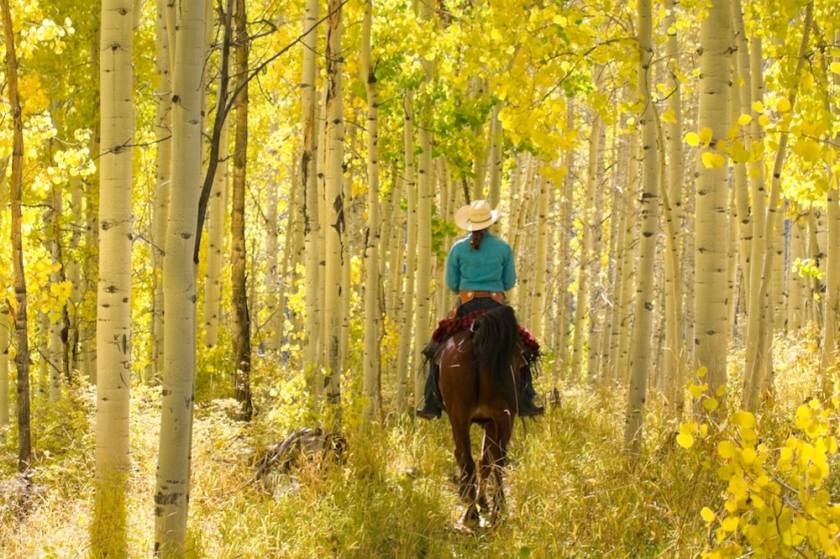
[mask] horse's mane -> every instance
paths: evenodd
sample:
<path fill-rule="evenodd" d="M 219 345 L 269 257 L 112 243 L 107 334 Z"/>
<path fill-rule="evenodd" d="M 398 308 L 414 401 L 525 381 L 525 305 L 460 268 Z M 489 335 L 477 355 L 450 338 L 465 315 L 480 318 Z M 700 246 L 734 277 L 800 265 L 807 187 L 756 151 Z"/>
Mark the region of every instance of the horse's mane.
<path fill-rule="evenodd" d="M 474 351 L 480 367 L 489 371 L 494 383 L 510 406 L 516 407 L 515 387 L 511 372 L 512 359 L 518 342 L 518 332 L 516 316 L 512 308 L 508 306 L 502 306 L 490 310 L 478 317 L 474 322 L 472 340 Z"/>

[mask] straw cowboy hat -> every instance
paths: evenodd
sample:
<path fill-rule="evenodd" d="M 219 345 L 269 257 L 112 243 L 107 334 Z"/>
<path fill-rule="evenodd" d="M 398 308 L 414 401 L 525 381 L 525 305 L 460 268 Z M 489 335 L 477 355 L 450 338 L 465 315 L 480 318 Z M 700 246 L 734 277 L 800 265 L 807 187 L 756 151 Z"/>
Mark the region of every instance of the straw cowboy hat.
<path fill-rule="evenodd" d="M 455 214 L 455 223 L 460 228 L 471 232 L 486 229 L 499 220 L 500 216 L 500 212 L 491 208 L 490 204 L 484 200 L 475 200 L 471 204 L 461 207 Z"/>

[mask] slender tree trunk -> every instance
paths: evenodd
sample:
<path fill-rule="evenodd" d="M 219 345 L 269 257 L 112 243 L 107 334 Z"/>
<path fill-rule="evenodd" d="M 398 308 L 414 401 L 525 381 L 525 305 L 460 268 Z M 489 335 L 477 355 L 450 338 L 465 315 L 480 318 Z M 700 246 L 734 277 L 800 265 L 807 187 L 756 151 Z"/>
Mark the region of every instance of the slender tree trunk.
<path fill-rule="evenodd" d="M 420 152 L 418 170 L 417 241 L 416 305 L 414 336 L 415 335 L 413 364 L 414 378 L 414 402 L 417 407 L 422 406 L 424 384 L 426 376 L 420 365 L 423 361 L 421 352 L 429 340 L 431 332 L 429 331 L 430 303 L 430 285 L 432 277 L 432 222 L 432 202 L 434 195 L 432 191 L 433 178 L 432 157 L 431 119 L 426 113 L 420 131 Z"/>
<path fill-rule="evenodd" d="M 155 129 L 156 141 L 155 198 L 153 206 L 152 251 L 153 280 L 152 317 L 152 353 L 149 372 L 145 381 L 151 382 L 160 377 L 163 368 L 164 314 L 162 271 L 165 248 L 169 192 L 171 183 L 172 125 L 172 103 L 171 64 L 174 53 L 174 44 L 169 41 L 174 35 L 174 29 L 169 29 L 174 23 L 174 14 L 170 15 L 170 11 L 174 12 L 174 7 L 167 5 L 172 0 L 156 0 L 156 49 L 155 65 L 159 80 L 159 86 L 156 95 L 156 110 Z"/>
<path fill-rule="evenodd" d="M 583 369 L 583 353 L 584 323 L 589 313 L 589 320 L 594 320 L 586 303 L 589 299 L 590 283 L 595 279 L 590 277 L 590 259 L 593 258 L 592 251 L 592 238 L 594 225 L 593 214 L 593 207 L 597 178 L 598 143 L 601 137 L 600 130 L 601 120 L 593 111 L 589 142 L 588 172 L 584 202 L 581 208 L 580 221 L 582 229 L 578 273 L 578 285 L 575 309 L 573 353 L 571 367 L 571 374 L 578 378 L 588 379 L 588 371 Z"/>
<path fill-rule="evenodd" d="M 834 171 L 833 176 L 833 188 L 829 187 L 826 194 L 828 227 L 825 306 L 823 330 L 823 344 L 821 360 L 821 367 L 823 374 L 822 384 L 823 396 L 828 399 L 834 392 L 836 384 L 838 357 L 840 350 L 840 283 L 840 173 Z M 829 97 L 829 110 L 833 111 L 835 118 L 840 117 L 840 101 L 835 97 Z M 835 88 L 840 85 L 840 79 L 836 72 L 832 72 Z M 840 30 L 835 30 L 835 44 L 840 40 Z M 840 63 L 840 57 L 835 50 L 834 63 Z M 835 133 L 835 144 L 840 138 L 840 134 Z"/>
<path fill-rule="evenodd" d="M 639 240 L 638 279 L 635 302 L 635 314 L 630 363 L 630 382 L 624 434 L 625 450 L 638 455 L 641 444 L 648 371 L 651 359 L 651 331 L 654 309 L 654 262 L 656 247 L 656 233 L 658 217 L 658 152 L 656 148 L 656 119 L 651 94 L 651 78 L 654 49 L 652 38 L 651 0 L 639 0 L 637 5 L 638 13 L 638 47 L 639 51 L 638 98 L 644 108 L 640 121 L 642 136 L 643 163 L 642 168 L 641 223 Z"/>
<path fill-rule="evenodd" d="M 176 51 L 173 77 L 172 132 L 172 178 L 163 272 L 165 316 L 164 329 L 165 352 L 162 388 L 161 428 L 155 499 L 155 554 L 164 557 L 184 557 L 189 488 L 196 347 L 195 330 L 195 268 L 193 264 L 201 171 L 201 109 L 203 57 L 206 12 L 204 0 L 181 4 L 175 41 Z"/>
<path fill-rule="evenodd" d="M 6 78 L 10 111 L 12 115 L 13 136 L 12 151 L 12 163 L 10 184 L 11 222 L 11 236 L 15 299 L 15 307 L 12 316 L 16 333 L 17 405 L 19 446 L 18 467 L 20 472 L 27 473 L 30 467 L 31 453 L 29 367 L 29 351 L 27 329 L 27 297 L 22 246 L 21 219 L 24 144 L 22 112 L 19 97 L 17 72 L 18 68 L 12 20 L 8 0 L 0 0 L 0 8 L 2 12 L 6 50 Z"/>
<path fill-rule="evenodd" d="M 268 183 L 268 192 L 265 209 L 265 219 L 264 258 L 267 265 L 264 272 L 263 281 L 265 308 L 267 316 L 266 322 L 267 330 L 264 335 L 263 342 L 265 348 L 271 352 L 276 352 L 279 348 L 279 341 L 277 337 L 282 310 L 278 308 L 278 290 L 279 264 L 283 264 L 278 258 L 278 237 L 279 233 L 278 220 L 279 185 L 274 181 Z M 286 239 L 291 238 L 292 230 L 286 229 Z M 260 318 L 257 314 L 257 324 Z M 292 211 L 291 206 L 287 210 Z"/>
<path fill-rule="evenodd" d="M 4 430 L 9 424 L 10 417 L 9 412 L 10 408 L 9 393 L 9 374 L 8 359 L 10 343 L 9 329 L 10 323 L 10 317 L 8 308 L 3 302 L 0 306 L 0 431 Z"/>
<path fill-rule="evenodd" d="M 49 372 L 49 400 L 54 403 L 62 398 L 62 376 L 68 378 L 69 372 L 66 368 L 66 350 L 64 339 L 66 332 L 66 325 L 67 307 L 65 302 L 60 311 L 49 312 L 49 323 L 47 352 Z M 63 212 L 63 197 L 59 185 L 53 185 L 51 195 L 51 209 L 49 213 L 49 223 L 50 231 L 49 248 L 54 268 L 50 275 L 50 285 L 58 285 L 64 281 L 65 277 L 62 255 L 61 242 L 61 226 L 60 222 Z"/>
<path fill-rule="evenodd" d="M 311 373 L 318 363 L 317 352 L 319 338 L 321 309 L 320 303 L 319 258 L 321 251 L 319 243 L 320 214 L 319 207 L 320 197 L 318 193 L 317 176 L 317 160 L 318 162 L 316 115 L 316 55 L 317 31 L 313 29 L 318 19 L 319 0 L 306 0 L 306 4 L 303 25 L 305 35 L 302 40 L 303 46 L 303 71 L 301 81 L 301 98 L 303 143 L 300 165 L 301 186 L 305 194 L 303 207 L 305 267 L 305 340 L 304 363 L 306 369 Z"/>
<path fill-rule="evenodd" d="M 400 336 L 397 364 L 397 390 L 396 407 L 399 412 L 408 411 L 408 383 L 410 367 L 409 363 L 412 337 L 411 330 L 413 313 L 415 268 L 417 249 L 417 190 L 414 154 L 414 125 L 413 96 L 411 92 L 407 92 L 404 98 L 405 113 L 404 120 L 404 180 L 408 204 L 408 212 L 406 228 L 405 261 L 405 286 L 403 291 Z"/>
<path fill-rule="evenodd" d="M 795 268 L 792 268 L 789 286 L 789 303 L 787 319 L 788 329 L 789 334 L 797 334 L 804 324 L 803 320 L 804 316 L 803 296 L 805 292 L 805 281 Z M 790 226 L 792 230 L 792 239 L 790 257 L 791 266 L 798 261 L 800 262 L 805 259 L 805 245 L 803 221 L 800 215 L 791 220 Z"/>
<path fill-rule="evenodd" d="M 251 346 L 250 337 L 251 325 L 246 278 L 247 256 L 245 225 L 245 201 L 248 131 L 248 62 L 250 46 L 247 31 L 247 18 L 245 0 L 236 0 L 236 7 L 234 13 L 234 29 L 236 40 L 234 55 L 235 72 L 238 77 L 240 92 L 235 101 L 236 121 L 233 161 L 231 241 L 231 267 L 232 299 L 234 314 L 232 337 L 233 341 L 234 363 L 233 384 L 234 396 L 241 406 L 241 419 L 250 420 L 252 413 L 250 382 L 251 360 Z"/>
<path fill-rule="evenodd" d="M 782 128 L 773 168 L 771 187 L 764 227 L 764 241 L 763 254 L 759 254 L 757 260 L 761 262 L 761 274 L 757 281 L 753 282 L 752 289 L 758 290 L 756 303 L 763 309 L 764 315 L 757 325 L 750 323 L 751 328 L 748 341 L 743 404 L 746 410 L 756 410 L 761 396 L 767 395 L 772 388 L 772 347 L 773 321 L 772 293 L 774 262 L 774 245 L 771 237 L 781 224 L 782 212 L 779 207 L 781 192 L 781 174 L 786 154 L 789 120 L 794 110 L 797 92 L 797 85 L 803 67 L 813 19 L 813 1 L 806 8 L 802 38 L 792 82 L 794 84 L 789 95 L 790 107 L 790 115 L 786 116 L 787 122 L 782 123 Z M 758 78 L 753 71 L 754 79 Z"/>
<path fill-rule="evenodd" d="M 489 200 L 490 204 L 493 208 L 497 208 L 500 201 L 501 184 L 502 180 L 503 153 L 503 135 L 502 128 L 499 118 L 499 106 L 495 104 L 491 112 L 490 129 L 490 171 Z"/>
<path fill-rule="evenodd" d="M 326 227 L 325 244 L 326 255 L 325 280 L 324 316 L 326 328 L 324 343 L 327 377 L 324 383 L 327 390 L 327 402 L 337 408 L 340 402 L 340 378 L 343 368 L 340 358 L 341 318 L 340 310 L 344 303 L 343 298 L 350 295 L 342 292 L 342 270 L 344 253 L 345 227 L 344 200 L 342 194 L 343 171 L 342 171 L 344 131 L 342 92 L 343 88 L 342 11 L 339 0 L 329 0 L 328 7 L 327 53 L 326 108 L 327 120 L 325 182 L 326 221 L 321 224 Z"/>
<path fill-rule="evenodd" d="M 748 296 L 751 286 L 751 268 L 753 232 L 752 217 L 749 206 L 750 187 L 747 176 L 747 166 L 745 161 L 734 161 L 735 190 L 739 243 L 739 259 L 744 297 L 739 306 L 743 307 L 740 312 L 748 311 Z M 751 115 L 751 77 L 749 47 L 745 31 L 741 0 L 733 0 L 731 5 L 734 36 L 737 49 L 736 58 L 734 87 L 731 88 L 733 125 L 743 115 Z M 750 152 L 752 141 L 751 134 L 746 133 L 748 129 L 739 123 L 738 148 L 743 148 L 743 160 Z"/>
<path fill-rule="evenodd" d="M 558 259 L 560 264 L 558 268 L 558 309 L 556 325 L 558 332 L 556 347 L 556 355 L 552 378 L 552 393 L 559 398 L 560 375 L 568 377 L 568 341 L 570 333 L 568 284 L 570 275 L 567 263 L 570 261 L 571 251 L 570 243 L 571 231 L 570 223 L 573 204 L 575 150 L 573 146 L 567 149 L 563 156 L 565 172 L 562 197 L 560 203 L 561 208 L 557 226 L 559 242 L 558 251 Z M 566 99 L 566 131 L 574 131 L 574 105 L 572 97 Z"/>
<path fill-rule="evenodd" d="M 534 264 L 536 264 L 534 288 L 530 321 L 528 325 L 533 331 L 537 338 L 541 340 L 545 338 L 543 330 L 543 317 L 545 312 L 546 292 L 546 280 L 548 273 L 548 265 L 547 250 L 549 225 L 548 220 L 549 198 L 549 190 L 554 188 L 554 184 L 542 177 L 539 183 L 540 187 L 537 208 L 537 240 Z"/>
<path fill-rule="evenodd" d="M 683 408 L 684 379 L 683 370 L 684 358 L 682 332 L 682 275 L 679 267 L 680 259 L 683 210 L 682 206 L 683 166 L 683 131 L 681 83 L 677 75 L 681 68 L 676 28 L 676 0 L 668 0 L 667 6 L 669 10 L 664 22 L 667 32 L 666 50 L 669 88 L 668 109 L 671 117 L 663 130 L 667 146 L 661 146 L 663 161 L 667 152 L 667 184 L 662 186 L 663 191 L 667 188 L 668 207 L 665 213 L 665 219 L 673 233 L 666 238 L 665 259 L 665 342 L 664 365 L 668 375 L 667 396 L 672 405 L 675 416 L 681 416 Z M 668 253 L 676 253 L 674 258 Z"/>
<path fill-rule="evenodd" d="M 368 223 L 365 238 L 365 287 L 364 291 L 365 311 L 364 351 L 363 360 L 363 392 L 366 399 L 366 410 L 365 417 L 369 420 L 381 410 L 379 378 L 380 357 L 379 352 L 379 335 L 381 312 L 379 305 L 379 248 L 380 244 L 379 203 L 378 136 L 378 106 L 375 70 L 371 62 L 372 0 L 365 2 L 362 39 L 361 62 L 362 78 L 366 81 L 367 104 L 367 141 Z"/>
<path fill-rule="evenodd" d="M 219 155 L 219 164 L 214 179 L 209 205 L 209 214 L 207 238 L 207 252 L 206 256 L 204 316 L 205 326 L 205 346 L 209 348 L 215 347 L 218 343 L 221 308 L 222 280 L 222 270 L 224 261 L 225 227 L 225 217 L 227 206 L 229 140 L 228 138 L 229 120 L 225 118 L 220 136 Z"/>
<path fill-rule="evenodd" d="M 101 88 L 100 104 L 101 140 L 99 207 L 99 276 L 97 302 L 97 356 L 96 463 L 96 496 L 91 538 L 93 553 L 99 557 L 124 557 L 127 553 L 126 498 L 129 469 L 129 415 L 131 372 L 131 302 L 132 276 L 131 255 L 133 231 L 132 198 L 132 168 L 133 150 L 129 147 L 134 141 L 133 73 L 131 60 L 134 5 L 131 0 L 103 0 L 101 15 L 102 19 L 100 72 Z"/>
<path fill-rule="evenodd" d="M 718 142 L 727 139 L 728 127 L 729 62 L 732 53 L 729 5 L 722 0 L 713 0 L 708 17 L 701 23 L 701 76 L 698 125 L 701 132 L 707 128 L 712 132 L 709 147 L 702 150 L 708 159 L 698 164 L 699 180 L 696 194 L 695 225 L 695 335 L 694 344 L 696 364 L 708 370 L 709 395 L 714 398 L 717 387 L 726 385 L 726 357 L 728 349 L 727 283 L 727 259 L 729 190 L 727 186 L 725 161 L 718 151 Z"/>

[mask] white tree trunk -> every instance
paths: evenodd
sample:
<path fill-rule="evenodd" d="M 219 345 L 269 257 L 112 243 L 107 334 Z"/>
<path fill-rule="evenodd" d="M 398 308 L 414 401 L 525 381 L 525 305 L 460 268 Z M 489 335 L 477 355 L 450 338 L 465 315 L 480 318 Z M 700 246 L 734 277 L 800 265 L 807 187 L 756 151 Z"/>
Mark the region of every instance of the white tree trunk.
<path fill-rule="evenodd" d="M 201 174 L 201 150 L 202 134 L 200 113 L 203 88 L 202 78 L 206 12 L 204 0 L 181 4 L 175 42 L 176 48 L 174 71 L 172 118 L 172 174 L 165 254 L 163 266 L 164 310 L 165 314 L 164 335 L 165 352 L 162 385 L 161 427 L 155 498 L 155 552 L 164 557 L 183 557 L 190 488 L 190 469 L 193 399 L 196 350 L 195 298 L 196 294 L 195 269 L 192 258 L 195 242 L 199 185 Z"/>
<path fill-rule="evenodd" d="M 9 395 L 9 371 L 8 362 L 10 334 L 10 317 L 8 309 L 4 302 L 0 307 L 0 433 L 9 425 L 9 409 L 10 404 Z"/>
<path fill-rule="evenodd" d="M 405 115 L 404 120 L 404 181 L 408 204 L 408 214 L 406 222 L 405 265 L 404 275 L 405 279 L 405 286 L 403 291 L 401 321 L 397 365 L 397 388 L 396 409 L 400 412 L 408 411 L 408 387 L 410 367 L 409 363 L 412 337 L 411 332 L 414 298 L 415 267 L 417 250 L 417 189 L 414 156 L 414 125 L 413 96 L 411 92 L 407 92 L 404 98 Z"/>
<path fill-rule="evenodd" d="M 330 0 L 327 37 L 327 91 L 326 106 L 327 124 L 326 138 L 325 195 L 326 221 L 321 224 L 325 229 L 325 281 L 324 318 L 325 324 L 324 359 L 327 375 L 325 382 L 328 403 L 337 407 L 340 400 L 340 378 L 343 366 L 340 360 L 341 312 L 344 297 L 350 295 L 342 292 L 342 266 L 350 263 L 342 263 L 345 226 L 344 201 L 342 196 L 344 127 L 342 95 L 343 63 L 341 42 L 342 28 L 342 11 L 338 0 Z"/>
<path fill-rule="evenodd" d="M 206 347 L 211 348 L 216 346 L 218 341 L 220 318 L 222 310 L 221 302 L 222 284 L 222 270 L 224 262 L 225 236 L 225 218 L 227 206 L 228 172 L 229 166 L 228 159 L 229 153 L 228 138 L 229 120 L 225 119 L 221 128 L 219 151 L 219 161 L 214 180 L 209 203 L 209 214 L 207 236 L 207 247 L 205 277 L 205 298 L 204 305 L 205 337 L 204 342 Z"/>
<path fill-rule="evenodd" d="M 132 155 L 135 129 L 133 98 L 132 41 L 134 4 L 132 0 L 103 0 L 102 13 L 100 60 L 100 121 L 101 155 L 99 163 L 99 269 L 96 340 L 97 356 L 97 400 L 95 426 L 96 489 L 95 516 L 92 526 L 92 542 L 94 554 L 107 557 L 117 557 L 126 555 L 126 494 L 129 469 L 129 413 L 131 374 L 131 300 L 132 278 L 131 256 L 133 229 L 132 200 Z"/>
<path fill-rule="evenodd" d="M 415 335 L 413 368 L 414 374 L 414 400 L 416 408 L 422 406 L 424 381 L 426 377 L 425 372 L 420 366 L 423 361 L 421 352 L 429 340 L 430 334 L 429 328 L 430 306 L 430 286 L 432 275 L 432 233 L 431 224 L 433 192 L 432 144 L 430 118 L 427 117 L 422 121 L 426 124 L 420 127 L 420 152 L 418 170 L 417 243 L 416 301 L 414 336 Z"/>
<path fill-rule="evenodd" d="M 728 349 L 727 280 L 727 260 L 729 191 L 726 181 L 726 165 L 708 166 L 702 162 L 698 152 L 697 166 L 700 174 L 696 195 L 695 222 L 695 337 L 694 344 L 696 365 L 708 369 L 709 394 L 714 398 L 717 387 L 726 385 L 726 357 Z M 718 153 L 716 142 L 726 140 L 729 126 L 728 110 L 729 74 L 732 45 L 729 4 L 721 0 L 713 0 L 708 17 L 701 23 L 701 76 L 698 124 L 699 131 L 709 128 L 712 132 L 710 145 L 702 150 L 714 156 L 723 157 Z"/>
<path fill-rule="evenodd" d="M 319 243 L 320 213 L 320 197 L 318 193 L 317 170 L 318 153 L 317 148 L 316 103 L 316 58 L 317 30 L 305 33 L 313 28 L 318 20 L 319 0 L 307 0 L 303 22 L 304 36 L 302 40 L 303 50 L 303 66 L 301 82 L 301 99 L 303 142 L 300 167 L 301 175 L 300 185 L 304 192 L 303 218 L 304 222 L 305 282 L 305 320 L 304 324 L 305 338 L 304 366 L 311 373 L 318 363 L 318 344 L 321 328 L 320 283 L 319 278 L 320 274 L 319 257 L 322 251 Z"/>
<path fill-rule="evenodd" d="M 362 41 L 362 53 L 361 76 L 366 83 L 367 103 L 367 152 L 368 221 L 365 239 L 365 285 L 364 294 L 365 314 L 363 372 L 363 391 L 366 401 L 366 410 L 365 417 L 369 420 L 379 412 L 381 405 L 379 398 L 380 391 L 379 380 L 379 336 L 381 313 L 379 306 L 379 248 L 380 244 L 378 142 L 378 106 L 375 71 L 371 63 L 371 46 L 372 0 L 365 2 Z"/>
<path fill-rule="evenodd" d="M 149 372 L 148 370 L 145 381 L 150 382 L 161 376 L 163 365 L 164 338 L 163 331 L 164 311 L 162 269 L 165 247 L 169 192 L 171 179 L 172 127 L 172 109 L 171 64 L 174 54 L 174 45 L 169 41 L 174 35 L 174 8 L 168 4 L 169 0 L 156 0 L 156 48 L 155 65 L 159 80 L 159 85 L 156 94 L 156 115 L 155 119 L 156 157 L 155 175 L 156 183 L 152 222 L 152 262 L 153 272 L 152 327 L 152 353 Z"/>
<path fill-rule="evenodd" d="M 624 434 L 625 449 L 635 454 L 639 452 L 641 443 L 648 370 L 650 366 L 651 332 L 654 310 L 654 264 L 659 203 L 658 198 L 658 152 L 656 148 L 656 124 L 651 95 L 651 78 L 654 47 L 652 40 L 652 17 L 650 0 L 638 0 L 638 46 L 639 52 L 638 97 L 644 108 L 640 121 L 642 136 L 643 165 L 642 170 L 641 227 L 639 239 L 638 282 L 636 291 L 634 327 L 630 363 L 630 382 Z"/>

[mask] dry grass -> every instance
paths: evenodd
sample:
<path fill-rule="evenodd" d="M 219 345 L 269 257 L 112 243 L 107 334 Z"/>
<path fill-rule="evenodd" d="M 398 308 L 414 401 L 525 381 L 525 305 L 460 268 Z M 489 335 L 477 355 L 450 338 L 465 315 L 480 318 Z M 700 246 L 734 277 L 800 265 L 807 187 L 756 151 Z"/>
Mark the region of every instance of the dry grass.
<path fill-rule="evenodd" d="M 212 400 L 198 407 L 195 423 L 190 529 L 191 556 L 219 558 L 296 557 L 694 557 L 701 550 L 706 529 L 696 512 L 721 489 L 673 444 L 674 423 L 664 420 L 655 398 L 649 405 L 644 457 L 633 468 L 619 452 L 624 395 L 596 396 L 580 388 L 565 389 L 561 403 L 544 419 L 516 429 L 508 474 L 508 511 L 501 526 L 472 537 L 455 532 L 451 526 L 459 511 L 453 478 L 454 467 L 447 421 L 415 424 L 402 420 L 368 430 L 359 426 L 353 403 L 345 413 L 349 452 L 345 464 L 303 468 L 271 492 L 253 480 L 254 451 L 283 437 L 288 430 L 311 422 L 296 399 L 304 385 L 294 378 L 284 386 L 256 393 L 260 414 L 250 426 L 227 419 L 226 401 Z M 88 388 L 56 409 L 36 406 L 38 457 L 29 509 L 20 511 L 7 493 L 0 498 L 0 558 L 86 557 L 92 497 L 92 393 Z M 128 518 L 131 557 L 150 557 L 154 531 L 152 509 L 159 424 L 156 389 L 137 388 L 133 393 L 132 434 L 133 469 L 131 473 Z M 786 411 L 803 399 L 813 384 L 814 354 L 807 344 L 779 343 L 778 408 Z M 10 433 L 2 450 L 2 480 L 13 479 L 14 452 Z"/>

